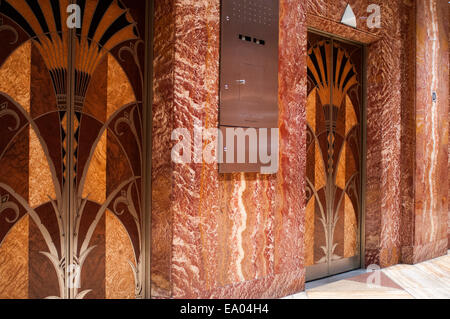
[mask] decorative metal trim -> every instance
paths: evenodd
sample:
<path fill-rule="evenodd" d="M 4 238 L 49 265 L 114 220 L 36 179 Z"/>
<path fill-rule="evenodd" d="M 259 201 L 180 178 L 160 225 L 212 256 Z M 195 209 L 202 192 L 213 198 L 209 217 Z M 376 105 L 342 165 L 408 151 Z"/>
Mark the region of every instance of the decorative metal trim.
<path fill-rule="evenodd" d="M 9 31 L 13 33 L 15 37 L 15 39 L 9 43 L 9 45 L 13 45 L 17 43 L 19 39 L 19 35 L 16 29 L 15 29 L 11 26 L 3 24 L 4 22 L 2 17 L 0 17 L 0 32 L 5 31 Z"/>
<path fill-rule="evenodd" d="M 17 204 L 9 200 L 9 194 L 7 194 L 0 197 L 0 216 L 4 211 L 8 210 L 12 210 L 15 214 L 13 218 L 5 217 L 6 222 L 10 224 L 14 224 L 19 218 L 20 212 L 19 213 L 19 208 Z"/>
<path fill-rule="evenodd" d="M 361 127 L 362 131 L 361 156 L 362 160 L 361 171 L 361 216 L 360 220 L 361 241 L 360 250 L 361 264 L 361 268 L 366 268 L 365 258 L 366 248 L 365 228 L 366 224 L 366 199 L 367 177 L 367 100 L 368 96 L 367 79 L 367 69 L 368 53 L 368 49 L 367 45 L 363 45 L 362 74 L 362 123 Z"/>
<path fill-rule="evenodd" d="M 143 296 L 147 299 L 151 299 L 151 254 L 152 250 L 151 241 L 152 236 L 151 232 L 152 194 L 151 171 L 152 173 L 152 124 L 153 116 L 152 112 L 153 96 L 153 47 L 154 25 L 154 0 L 148 0 L 146 7 L 146 29 L 145 40 L 146 44 L 145 49 L 145 63 L 144 90 L 143 116 L 144 126 L 143 149 L 143 182 L 144 180 L 142 201 L 144 230 L 143 250 L 141 256 L 144 261 L 144 281 Z"/>
<path fill-rule="evenodd" d="M 0 118 L 7 116 L 9 116 L 13 117 L 16 121 L 16 122 L 15 126 L 11 126 L 7 129 L 11 132 L 17 131 L 19 129 L 20 123 L 20 119 L 17 113 L 14 111 L 10 109 L 8 109 L 8 102 L 5 102 L 0 105 Z"/>

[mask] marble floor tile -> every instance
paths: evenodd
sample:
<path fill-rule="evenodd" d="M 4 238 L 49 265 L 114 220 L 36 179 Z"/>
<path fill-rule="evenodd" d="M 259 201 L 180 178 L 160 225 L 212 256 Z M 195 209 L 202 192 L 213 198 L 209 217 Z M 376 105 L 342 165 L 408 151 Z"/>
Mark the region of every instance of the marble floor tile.
<path fill-rule="evenodd" d="M 285 299 L 409 299 L 413 298 L 420 299 L 450 299 L 450 254 L 439 258 L 415 265 L 396 265 L 373 273 L 359 270 L 307 283 L 305 292 L 284 298 Z"/>
<path fill-rule="evenodd" d="M 413 297 L 404 290 L 390 287 L 386 287 L 378 285 L 372 285 L 361 282 L 349 280 L 344 280 L 330 284 L 307 291 L 307 295 L 309 299 L 412 299 Z"/>
<path fill-rule="evenodd" d="M 447 278 L 450 278 L 450 253 L 449 255 L 439 258 L 435 259 L 431 261 L 432 264 L 438 266 L 441 270 L 447 274 Z"/>
<path fill-rule="evenodd" d="M 308 299 L 308 297 L 306 293 L 307 292 L 303 292 L 301 293 L 300 293 L 293 295 L 283 298 L 281 299 Z"/>
<path fill-rule="evenodd" d="M 362 269 L 357 269 L 359 270 L 352 271 L 345 273 L 313 281 L 309 282 L 306 283 L 305 287 L 307 291 L 314 288 L 322 286 L 339 281 L 359 276 L 366 273 L 366 270 Z"/>
<path fill-rule="evenodd" d="M 383 270 L 383 272 L 404 289 L 413 296 L 418 299 L 450 299 L 450 277 L 446 273 L 445 268 L 440 266 L 432 261 L 428 261 L 417 265 L 396 265 Z"/>

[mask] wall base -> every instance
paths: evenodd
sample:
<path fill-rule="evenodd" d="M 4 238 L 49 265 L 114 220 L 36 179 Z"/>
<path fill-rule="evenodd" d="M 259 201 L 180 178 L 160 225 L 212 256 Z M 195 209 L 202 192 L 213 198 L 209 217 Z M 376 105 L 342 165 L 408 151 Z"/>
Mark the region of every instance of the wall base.
<path fill-rule="evenodd" d="M 444 239 L 442 240 L 422 245 L 406 247 L 403 247 L 402 252 L 402 263 L 407 264 L 415 264 L 447 255 L 448 251 L 448 239 Z"/>

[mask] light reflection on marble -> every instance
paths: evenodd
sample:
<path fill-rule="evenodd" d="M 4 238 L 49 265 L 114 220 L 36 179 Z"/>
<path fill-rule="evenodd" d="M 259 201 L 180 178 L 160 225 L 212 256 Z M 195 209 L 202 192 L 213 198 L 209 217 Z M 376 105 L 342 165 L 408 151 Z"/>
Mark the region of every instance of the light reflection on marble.
<path fill-rule="evenodd" d="M 415 265 L 397 265 L 382 270 L 379 274 L 379 281 L 375 283 L 368 279 L 371 273 L 367 273 L 342 280 L 338 280 L 344 275 L 335 276 L 339 279 L 333 282 L 333 278 L 327 278 L 321 282 L 330 282 L 321 286 L 317 286 L 313 283 L 308 283 L 306 292 L 304 292 L 284 298 L 285 299 L 450 299 L 450 255 L 448 255 L 432 260 Z M 307 289 L 309 285 L 312 289 Z"/>
<path fill-rule="evenodd" d="M 401 265 L 397 265 L 384 270 L 382 271 L 393 279 L 398 284 L 402 286 L 402 288 L 413 296 L 418 299 L 450 299 L 450 277 L 446 276 L 437 276 L 435 272 L 432 268 L 431 262 L 426 262 L 417 266 Z M 442 257 L 447 259 L 447 263 L 450 263 L 450 257 L 448 256 Z"/>

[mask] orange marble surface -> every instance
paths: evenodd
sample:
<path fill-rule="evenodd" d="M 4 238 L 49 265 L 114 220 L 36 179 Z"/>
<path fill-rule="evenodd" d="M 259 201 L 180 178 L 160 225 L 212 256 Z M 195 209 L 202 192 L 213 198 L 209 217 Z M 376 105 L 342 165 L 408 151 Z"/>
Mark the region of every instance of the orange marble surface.
<path fill-rule="evenodd" d="M 135 101 L 136 99 L 133 89 L 123 69 L 112 55 L 108 54 L 108 60 L 107 93 L 107 114 L 106 118 L 109 119 L 117 110 L 126 105 Z"/>
<path fill-rule="evenodd" d="M 314 238 L 315 228 L 314 230 L 315 222 L 315 197 L 312 197 L 306 207 L 305 226 L 305 267 L 309 266 L 314 265 Z"/>
<path fill-rule="evenodd" d="M 28 299 L 28 252 L 28 227 L 29 217 L 25 215 L 21 220 L 17 222 L 6 237 L 0 244 L 0 299 Z"/>
<path fill-rule="evenodd" d="M 3 64 L 0 64 L 0 91 L 1 91 L 7 94 L 25 110 L 30 114 L 30 104 L 31 58 L 31 41 L 25 43 L 15 50 L 6 60 Z"/>
<path fill-rule="evenodd" d="M 106 221 L 105 238 L 106 242 L 105 263 L 105 290 L 107 299 L 135 299 L 135 282 L 133 272 L 130 263 L 136 266 L 133 249 L 127 231 L 118 219 L 114 215 L 111 211 L 106 211 Z"/>
<path fill-rule="evenodd" d="M 29 163 L 29 205 L 33 208 L 37 207 L 47 202 L 51 199 L 56 199 L 56 194 L 53 182 L 54 183 L 47 158 L 41 144 L 33 128 L 29 127 L 30 136 L 29 141 L 29 154 L 30 158 Z"/>
<path fill-rule="evenodd" d="M 89 165 L 90 165 L 86 176 L 83 192 L 82 194 L 83 198 L 87 198 L 92 201 L 102 204 L 106 201 L 106 166 L 107 136 L 107 131 L 105 131 L 100 138 L 96 147 Z"/>
<path fill-rule="evenodd" d="M 344 201 L 343 206 L 344 204 L 344 253 L 343 257 L 346 258 L 355 256 L 360 254 L 357 250 L 358 244 L 358 234 L 359 236 L 358 227 L 358 221 L 356 217 L 357 216 L 354 209 L 353 205 L 350 199 L 347 194 L 345 194 Z"/>
<path fill-rule="evenodd" d="M 374 264 L 385 266 L 399 261 L 399 254 L 394 254 L 395 258 L 382 258 L 389 252 L 395 251 L 400 245 L 400 182 L 401 174 L 400 165 L 401 143 L 400 136 L 401 128 L 402 68 L 402 40 L 404 36 L 401 32 L 401 20 L 396 17 L 401 17 L 412 8 L 404 3 L 396 2 L 382 2 L 381 6 L 383 23 L 382 28 L 372 31 L 381 39 L 368 47 L 367 86 L 367 170 L 366 193 L 366 221 L 365 226 L 366 248 L 365 257 L 367 265 Z"/>

